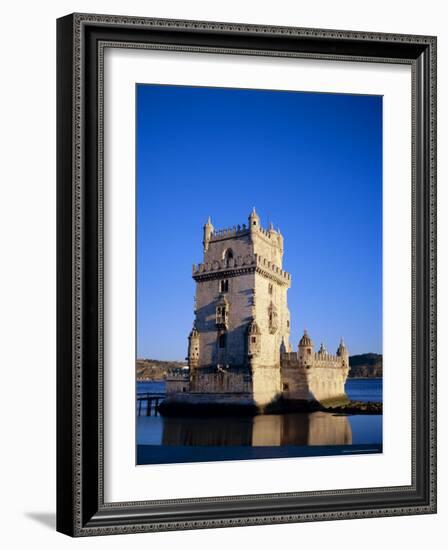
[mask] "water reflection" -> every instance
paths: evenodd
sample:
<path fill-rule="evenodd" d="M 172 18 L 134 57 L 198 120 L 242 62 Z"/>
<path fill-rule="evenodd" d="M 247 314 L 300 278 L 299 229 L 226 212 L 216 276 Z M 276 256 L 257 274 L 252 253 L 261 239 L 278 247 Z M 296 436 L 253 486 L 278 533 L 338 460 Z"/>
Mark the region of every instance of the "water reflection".
<path fill-rule="evenodd" d="M 352 445 L 352 431 L 348 417 L 319 412 L 312 413 L 296 413 L 277 415 L 262 415 L 251 418 L 230 418 L 219 417 L 211 418 L 183 417 L 167 417 L 163 419 L 162 445 L 189 446 L 274 446 L 297 445 Z"/>

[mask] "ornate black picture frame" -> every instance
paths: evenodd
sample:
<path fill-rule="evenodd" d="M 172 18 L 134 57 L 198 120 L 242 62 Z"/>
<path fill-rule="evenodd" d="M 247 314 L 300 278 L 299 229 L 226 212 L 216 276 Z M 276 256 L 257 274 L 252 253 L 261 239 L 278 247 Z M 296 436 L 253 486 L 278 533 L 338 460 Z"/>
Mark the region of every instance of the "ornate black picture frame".
<path fill-rule="evenodd" d="M 184 529 L 435 513 L 436 509 L 436 37 L 280 27 L 83 14 L 72 14 L 57 21 L 57 184 L 58 278 L 57 425 L 57 530 L 72 536 L 83 536 Z M 261 494 L 153 501 L 150 494 L 146 501 L 110 503 L 104 501 L 103 456 L 103 184 L 102 176 L 103 132 L 103 52 L 109 42 L 125 48 L 149 47 L 181 51 L 243 54 L 405 64 L 412 67 L 412 126 L 413 130 L 412 183 L 412 483 L 408 486 L 335 490 L 298 493 Z"/>

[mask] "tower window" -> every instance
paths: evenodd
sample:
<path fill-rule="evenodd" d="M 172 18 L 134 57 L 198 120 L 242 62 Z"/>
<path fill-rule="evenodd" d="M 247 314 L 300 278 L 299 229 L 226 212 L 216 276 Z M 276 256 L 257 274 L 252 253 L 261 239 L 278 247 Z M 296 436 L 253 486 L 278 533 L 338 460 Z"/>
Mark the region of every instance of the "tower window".
<path fill-rule="evenodd" d="M 226 333 L 221 333 L 223 334 L 220 334 L 218 339 L 219 347 L 220 348 L 225 348 L 226 346 Z"/>
<path fill-rule="evenodd" d="M 218 305 L 216 308 L 216 325 L 218 325 L 218 327 L 227 329 L 228 327 L 228 306 L 224 305 Z"/>
<path fill-rule="evenodd" d="M 252 336 L 251 339 L 251 341 L 252 343 L 256 343 L 256 336 Z"/>
<path fill-rule="evenodd" d="M 273 284 L 271 283 L 269 283 L 268 291 L 271 296 L 273 293 Z"/>
<path fill-rule="evenodd" d="M 227 293 L 229 289 L 229 283 L 228 279 L 224 279 L 219 282 L 219 289 L 221 293 Z"/>
<path fill-rule="evenodd" d="M 228 260 L 233 258 L 233 252 L 231 248 L 229 248 L 225 250 L 223 255 L 223 259 Z"/>

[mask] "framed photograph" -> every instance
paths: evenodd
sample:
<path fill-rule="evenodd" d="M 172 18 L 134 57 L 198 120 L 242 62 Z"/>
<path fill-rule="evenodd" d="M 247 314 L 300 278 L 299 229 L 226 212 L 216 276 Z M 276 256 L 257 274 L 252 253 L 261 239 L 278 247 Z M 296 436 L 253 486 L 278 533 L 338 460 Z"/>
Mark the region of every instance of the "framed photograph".
<path fill-rule="evenodd" d="M 58 72 L 58 385 L 57 530 L 78 536 L 433 513 L 436 508 L 436 37 L 83 14 L 72 14 L 57 20 Z"/>

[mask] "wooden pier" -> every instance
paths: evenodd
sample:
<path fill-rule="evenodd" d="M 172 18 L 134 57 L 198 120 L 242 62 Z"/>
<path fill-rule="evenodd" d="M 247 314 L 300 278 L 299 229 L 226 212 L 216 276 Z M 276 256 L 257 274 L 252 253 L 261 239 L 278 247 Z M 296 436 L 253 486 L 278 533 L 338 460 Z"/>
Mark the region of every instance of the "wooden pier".
<path fill-rule="evenodd" d="M 137 402 L 137 416 L 157 416 L 159 413 L 158 409 L 161 401 L 165 398 L 165 393 L 139 393 L 136 398 Z M 146 406 L 143 405 L 146 404 Z"/>

